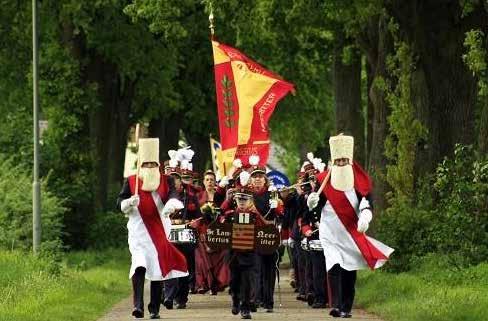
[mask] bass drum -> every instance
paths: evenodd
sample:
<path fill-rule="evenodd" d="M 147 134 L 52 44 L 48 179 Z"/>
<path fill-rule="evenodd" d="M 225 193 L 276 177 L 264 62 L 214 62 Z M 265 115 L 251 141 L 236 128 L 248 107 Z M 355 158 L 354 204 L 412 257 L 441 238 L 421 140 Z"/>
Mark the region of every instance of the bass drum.
<path fill-rule="evenodd" d="M 196 231 L 193 229 L 189 228 L 185 225 L 181 225 L 172 225 L 169 239 L 171 243 L 178 244 L 196 244 L 197 242 L 197 238 Z"/>
<path fill-rule="evenodd" d="M 323 248 L 321 243 L 320 240 L 310 240 L 309 243 L 309 247 L 311 251 L 323 251 Z"/>

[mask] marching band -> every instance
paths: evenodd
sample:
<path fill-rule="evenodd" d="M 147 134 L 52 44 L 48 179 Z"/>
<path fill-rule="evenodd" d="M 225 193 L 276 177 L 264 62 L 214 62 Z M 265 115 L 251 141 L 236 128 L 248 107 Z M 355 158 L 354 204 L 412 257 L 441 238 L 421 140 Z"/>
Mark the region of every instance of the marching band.
<path fill-rule="evenodd" d="M 192 168 L 193 151 L 188 148 L 168 151 L 169 161 L 160 166 L 158 139 L 140 139 L 138 174 L 128 178 L 119 195 L 117 207 L 128 216 L 129 246 L 132 258 L 130 273 L 133 286 L 134 305 L 132 315 L 136 318 L 144 317 L 143 291 L 144 279 L 151 281 L 151 296 L 148 308 L 151 319 L 159 319 L 160 304 L 169 309 L 186 309 L 190 293 L 216 295 L 228 288 L 231 299 L 231 313 L 250 320 L 259 307 L 272 314 L 274 307 L 274 294 L 279 263 L 284 249 L 288 250 L 292 273 L 291 283 L 297 294 L 297 298 L 315 309 L 331 308 L 330 313 L 332 317 L 350 318 L 355 294 L 356 271 L 365 268 L 376 269 L 386 262 L 393 249 L 366 235 L 372 216 L 371 183 L 368 176 L 352 158 L 353 137 L 341 135 L 331 137 L 331 166 L 327 166 L 322 160 L 310 153 L 297 175 L 296 184 L 279 189 L 275 188 L 266 175 L 266 167 L 259 165 L 259 156 L 250 156 L 246 164 L 237 158 L 228 174 L 217 181 L 215 172 L 206 170 L 202 177 L 203 187 L 197 186 L 193 180 L 199 175 Z"/>

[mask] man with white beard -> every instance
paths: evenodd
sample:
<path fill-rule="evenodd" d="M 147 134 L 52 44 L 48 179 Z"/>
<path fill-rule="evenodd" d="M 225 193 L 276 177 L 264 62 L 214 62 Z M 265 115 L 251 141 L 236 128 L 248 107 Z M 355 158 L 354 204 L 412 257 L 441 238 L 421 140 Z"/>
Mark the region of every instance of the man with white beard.
<path fill-rule="evenodd" d="M 332 303 L 331 316 L 336 317 L 350 318 L 355 294 L 356 271 L 365 268 L 375 269 L 381 267 L 387 260 L 393 249 L 370 237 L 366 236 L 366 231 L 372 218 L 371 181 L 367 174 L 353 159 L 354 140 L 352 136 L 339 135 L 331 137 L 329 141 L 332 164 L 330 179 L 320 195 L 316 192 L 310 194 L 306 202 L 310 211 L 320 211 L 321 215 L 319 230 L 319 236 L 324 252 Z M 319 184 L 328 178 L 328 170 L 317 176 Z"/>
<path fill-rule="evenodd" d="M 133 290 L 133 302 L 134 306 L 132 315 L 137 318 L 144 318 L 144 310 L 143 296 L 144 288 L 144 279 L 151 280 L 151 287 L 150 301 L 148 308 L 151 319 L 160 319 L 159 312 L 161 301 L 162 281 L 188 275 L 187 263 L 185 257 L 169 242 L 167 237 L 170 233 L 171 223 L 168 216 L 176 210 L 184 207 L 179 200 L 169 197 L 174 194 L 174 185 L 169 177 L 160 173 L 159 164 L 159 139 L 155 138 L 139 139 L 139 150 L 138 154 L 140 167 L 138 179 L 135 174 L 127 178 L 117 200 L 117 206 L 128 218 L 128 240 L 132 263 L 129 276 L 132 280 Z"/>

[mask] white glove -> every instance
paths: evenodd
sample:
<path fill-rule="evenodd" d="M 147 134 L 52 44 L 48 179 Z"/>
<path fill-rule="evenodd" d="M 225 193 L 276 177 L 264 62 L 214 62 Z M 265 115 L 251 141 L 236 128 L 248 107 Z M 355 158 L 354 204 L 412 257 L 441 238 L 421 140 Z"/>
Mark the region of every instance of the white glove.
<path fill-rule="evenodd" d="M 173 198 L 169 200 L 168 201 L 163 208 L 162 213 L 163 217 L 168 217 L 177 210 L 182 209 L 184 206 L 182 202 L 177 199 Z"/>
<path fill-rule="evenodd" d="M 288 246 L 289 242 L 288 244 L 288 239 L 285 239 L 281 241 L 281 244 L 284 246 Z"/>
<path fill-rule="evenodd" d="M 307 205 L 309 209 L 310 210 L 314 209 L 318 204 L 319 200 L 319 194 L 316 192 L 311 192 L 307 199 Z"/>
<path fill-rule="evenodd" d="M 229 178 L 227 176 L 223 176 L 220 181 L 219 184 L 219 185 L 221 188 L 225 188 L 229 183 Z"/>
<path fill-rule="evenodd" d="M 359 217 L 357 231 L 361 233 L 362 233 L 366 232 L 369 227 L 369 223 L 371 222 L 372 218 L 372 214 L 371 210 L 367 209 L 364 209 L 360 212 Z"/>
<path fill-rule="evenodd" d="M 123 213 L 128 214 L 131 212 L 139 205 L 140 201 L 140 197 L 138 195 L 134 195 L 129 198 L 122 201 L 121 204 L 121 209 Z"/>
<path fill-rule="evenodd" d="M 276 209 L 278 206 L 278 200 L 274 199 L 270 199 L 269 201 L 270 209 Z"/>
<path fill-rule="evenodd" d="M 361 211 L 367 208 L 371 208 L 369 201 L 365 198 L 363 197 L 361 200 L 360 204 L 359 205 L 359 210 Z"/>

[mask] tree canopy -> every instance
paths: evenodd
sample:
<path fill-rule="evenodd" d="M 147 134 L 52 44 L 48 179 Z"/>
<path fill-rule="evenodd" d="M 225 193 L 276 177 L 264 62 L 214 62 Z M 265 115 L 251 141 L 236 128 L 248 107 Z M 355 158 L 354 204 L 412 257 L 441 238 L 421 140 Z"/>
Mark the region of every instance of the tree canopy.
<path fill-rule="evenodd" d="M 63 217 L 65 244 L 75 247 L 89 247 L 89 226 L 98 222 L 101 213 L 113 210 L 115 197 L 121 185 L 125 152 L 133 124 L 140 122 L 148 125 L 148 134 L 161 138 L 161 158 L 183 138 L 196 150 L 195 167 L 202 172 L 210 164 L 209 135 L 218 136 L 213 65 L 208 16 L 211 10 L 215 17 L 216 39 L 239 49 L 264 66 L 296 85 L 296 95 L 289 95 L 278 106 L 271 120 L 272 142 L 283 147 L 281 157 L 289 176 L 295 175 L 308 150 L 328 159 L 328 136 L 341 132 L 354 135 L 356 142 L 355 158 L 367 168 L 375 180 L 375 208 L 386 216 L 419 206 L 421 187 L 434 177 L 444 159 L 455 157 L 456 144 L 471 145 L 473 158 L 484 159 L 488 150 L 488 3 L 480 0 L 440 1 L 362 0 L 252 0 L 243 2 L 236 0 L 133 0 L 60 1 L 44 0 L 40 2 L 40 87 L 42 119 L 49 123 L 42 137 L 42 175 L 50 192 L 61 199 L 67 212 Z M 31 80 L 31 2 L 26 0 L 11 1 L 1 0 L 0 23 L 0 153 L 8 156 L 11 161 L 30 168 L 32 151 Z"/>

